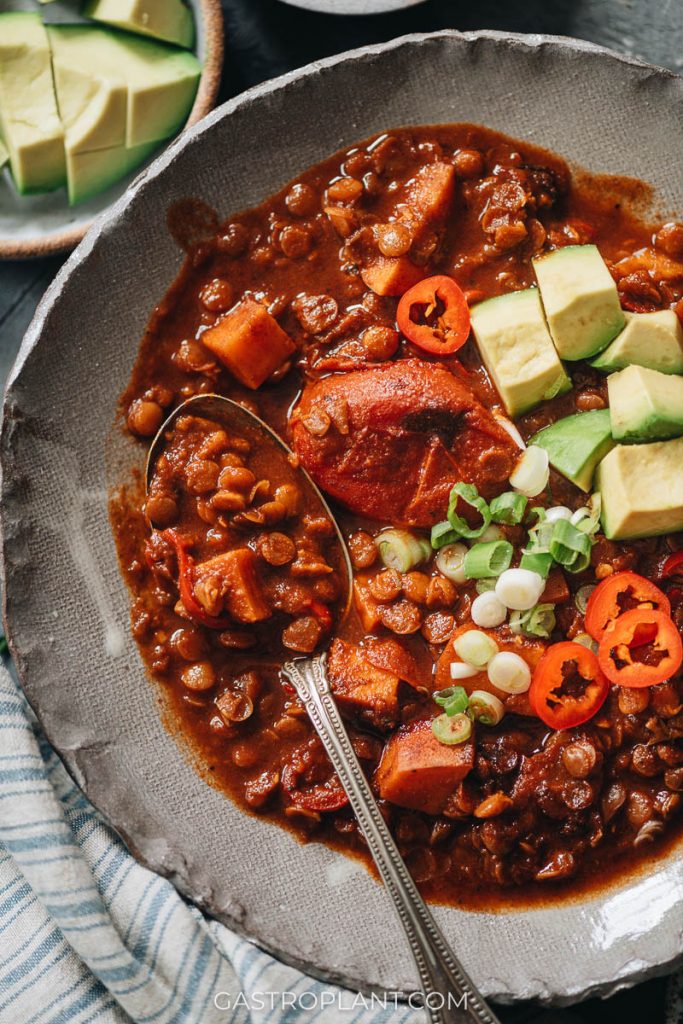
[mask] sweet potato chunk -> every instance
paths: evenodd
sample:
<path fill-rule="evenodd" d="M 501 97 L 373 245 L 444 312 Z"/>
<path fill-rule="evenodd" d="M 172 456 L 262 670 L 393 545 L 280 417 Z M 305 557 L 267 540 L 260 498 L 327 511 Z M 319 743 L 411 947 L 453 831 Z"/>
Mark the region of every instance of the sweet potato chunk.
<path fill-rule="evenodd" d="M 389 728 L 396 724 L 398 710 L 398 692 L 400 679 L 398 675 L 379 667 L 368 660 L 364 651 L 360 646 L 336 639 L 331 646 L 328 657 L 327 670 L 335 698 L 341 707 L 361 714 L 377 728 Z"/>
<path fill-rule="evenodd" d="M 282 365 L 295 349 L 293 341 L 261 303 L 246 297 L 237 306 L 201 335 L 201 342 L 224 364 L 234 377 L 247 387 L 255 390 L 274 372 Z"/>
<path fill-rule="evenodd" d="M 395 257 L 385 257 L 378 254 L 361 270 L 361 278 L 368 287 L 379 296 L 401 296 L 410 288 L 425 277 L 427 273 L 426 269 L 416 266 L 407 256 Z"/>
<path fill-rule="evenodd" d="M 487 409 L 476 398 L 471 389 L 442 365 L 407 358 L 364 370 L 333 374 L 306 386 L 290 421 L 294 450 L 319 487 L 359 515 L 397 524 L 428 527 L 444 518 L 451 489 L 459 481 L 473 482 L 487 499 L 503 490 L 520 454 L 516 444 Z M 343 430 L 334 423 L 323 433 L 309 429 L 312 422 L 344 404 Z"/>
<path fill-rule="evenodd" d="M 369 590 L 367 576 L 355 576 L 353 582 L 353 594 L 354 604 L 364 630 L 367 633 L 373 632 L 380 623 L 379 606 Z"/>
<path fill-rule="evenodd" d="M 398 219 L 410 227 L 414 241 L 419 242 L 429 228 L 442 228 L 452 205 L 454 194 L 455 171 L 453 165 L 445 162 L 438 162 L 421 167 L 410 183 L 406 187 L 403 203 L 398 212 Z"/>
<path fill-rule="evenodd" d="M 385 746 L 381 761 L 376 772 L 376 780 L 381 797 L 393 803 L 430 814 L 439 814 L 454 788 L 474 766 L 474 745 L 472 741 L 452 746 L 443 745 L 434 737 L 429 719 L 416 722 L 402 727 L 390 737 Z"/>
<path fill-rule="evenodd" d="M 195 566 L 194 595 L 210 615 L 217 616 L 226 611 L 237 621 L 247 623 L 261 621 L 270 617 L 272 611 L 264 599 L 256 571 L 256 556 L 250 548 L 244 547 L 223 553 Z"/>

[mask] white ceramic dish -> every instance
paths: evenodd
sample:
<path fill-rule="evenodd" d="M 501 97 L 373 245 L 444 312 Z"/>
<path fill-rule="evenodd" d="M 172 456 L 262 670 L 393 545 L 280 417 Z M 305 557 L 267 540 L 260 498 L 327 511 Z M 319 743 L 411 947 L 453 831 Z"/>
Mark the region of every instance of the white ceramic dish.
<path fill-rule="evenodd" d="M 151 157 L 146 163 L 97 196 L 74 207 L 69 207 L 65 188 L 44 195 L 20 196 L 13 187 L 8 167 L 0 172 L 0 258 L 30 258 L 73 248 L 79 242 L 94 219 L 124 193 L 129 184 L 155 157 Z M 186 128 L 195 123 L 212 108 L 220 82 L 223 54 L 223 27 L 220 0 L 189 0 L 195 19 L 197 36 L 195 52 L 204 65 L 195 102 L 186 123 Z M 54 22 L 78 20 L 77 6 L 67 0 L 59 0 L 41 9 L 46 21 Z M 37 4 L 28 0 L 7 0 L 2 9 L 36 11 Z M 169 143 L 160 143 L 160 151 Z"/>
<path fill-rule="evenodd" d="M 316 843 L 301 847 L 292 836 L 256 817 L 247 817 L 201 779 L 159 719 L 157 689 L 149 683 L 129 631 L 129 598 L 120 576 L 107 513 L 108 490 L 143 461 L 144 451 L 111 426 L 151 309 L 166 291 L 182 261 L 166 227 L 168 205 L 193 192 L 225 215 L 259 202 L 307 167 L 342 147 L 399 124 L 473 121 L 532 140 L 598 172 L 633 175 L 653 182 L 661 212 L 683 209 L 683 178 L 678 131 L 683 115 L 683 79 L 584 43 L 554 38 L 446 32 L 406 38 L 324 61 L 255 88 L 220 108 L 174 143 L 95 226 L 49 288 L 25 339 L 7 391 L 2 440 L 2 521 L 7 630 L 24 686 L 49 736 L 77 780 L 143 862 L 166 875 L 199 905 L 261 946 L 319 976 L 368 989 L 410 990 L 416 986 L 415 970 L 385 894 L 362 866 Z M 436 907 L 436 918 L 483 992 L 502 1001 L 531 997 L 564 1003 L 594 993 L 605 994 L 671 966 L 682 955 L 683 862 L 675 852 L 635 879 L 574 903 L 494 915 Z"/>

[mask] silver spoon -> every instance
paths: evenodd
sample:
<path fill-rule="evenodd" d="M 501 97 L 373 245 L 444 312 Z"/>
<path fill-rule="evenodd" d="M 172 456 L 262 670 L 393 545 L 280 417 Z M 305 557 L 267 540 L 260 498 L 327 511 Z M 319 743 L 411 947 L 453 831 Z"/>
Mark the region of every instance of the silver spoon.
<path fill-rule="evenodd" d="M 294 686 L 337 773 L 366 840 L 380 875 L 390 895 L 413 954 L 420 977 L 427 1013 L 432 1024 L 501 1024 L 477 989 L 447 942 L 418 891 L 386 824 L 356 756 L 333 696 L 325 668 L 325 653 L 312 657 L 304 657 L 289 661 L 281 669 L 282 674 Z M 344 539 L 322 494 L 285 443 L 266 423 L 237 403 L 218 395 L 199 395 L 184 401 L 165 421 L 152 442 L 147 459 L 146 480 L 149 487 L 156 462 L 165 444 L 167 432 L 180 415 L 191 414 L 213 420 L 257 443 L 252 456 L 258 458 L 258 448 L 277 451 L 287 476 L 295 474 L 299 485 L 310 489 L 334 526 L 343 566 L 347 575 L 346 598 L 342 617 L 347 614 L 351 603 L 352 567 Z"/>

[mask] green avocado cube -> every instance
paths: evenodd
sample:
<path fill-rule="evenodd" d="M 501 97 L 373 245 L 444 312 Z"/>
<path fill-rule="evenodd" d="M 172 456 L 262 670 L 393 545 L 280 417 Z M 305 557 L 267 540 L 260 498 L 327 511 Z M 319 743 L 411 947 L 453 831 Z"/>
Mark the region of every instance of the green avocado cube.
<path fill-rule="evenodd" d="M 625 326 L 625 318 L 622 310 L 616 285 L 597 247 L 593 245 L 565 247 L 537 257 L 532 260 L 551 336 L 561 359 L 574 360 L 590 358 L 605 348 Z"/>
<path fill-rule="evenodd" d="M 545 400 L 571 389 L 571 383 L 557 354 L 547 327 L 538 291 L 533 288 L 499 296 L 476 305 L 471 312 L 472 327 L 481 356 L 510 416 L 518 416 Z"/>
<path fill-rule="evenodd" d="M 17 190 L 22 194 L 49 191 L 59 188 L 65 183 L 64 135 L 58 112 L 53 85 L 50 50 L 46 31 L 38 15 L 27 12 L 7 12 L 0 15 L 0 135 L 8 152 L 12 174 Z"/>
<path fill-rule="evenodd" d="M 590 365 L 607 374 L 633 364 L 639 365 L 668 374 L 683 374 L 683 327 L 676 313 L 671 309 L 646 313 L 626 313 L 626 326 L 615 339 Z"/>
<path fill-rule="evenodd" d="M 654 536 L 683 530 L 683 437 L 670 440 L 639 445 L 619 445 L 612 449 L 598 466 L 596 481 L 602 499 L 602 520 L 604 532 L 609 539 L 624 540 Z"/>
<path fill-rule="evenodd" d="M 191 10 L 180 0 L 88 0 L 83 13 L 95 20 L 123 29 L 149 36 L 190 49 L 194 43 L 194 25 Z"/>
<path fill-rule="evenodd" d="M 557 421 L 537 433 L 528 443 L 543 447 L 548 453 L 550 464 L 560 473 L 586 493 L 591 490 L 595 468 L 615 444 L 612 435 L 609 409 L 600 409 L 572 415 Z"/>
<path fill-rule="evenodd" d="M 683 376 L 664 374 L 648 368 L 632 365 L 617 373 L 610 375 L 607 379 L 612 429 L 614 440 L 638 442 L 667 439 L 683 435 Z"/>

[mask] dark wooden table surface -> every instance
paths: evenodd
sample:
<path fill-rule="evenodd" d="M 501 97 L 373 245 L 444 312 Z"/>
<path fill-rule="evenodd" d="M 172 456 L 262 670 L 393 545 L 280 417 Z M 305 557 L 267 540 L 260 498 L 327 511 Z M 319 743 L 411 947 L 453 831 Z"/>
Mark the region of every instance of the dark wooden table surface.
<path fill-rule="evenodd" d="M 261 81 L 324 56 L 369 43 L 383 41 L 408 32 L 453 28 L 464 30 L 486 28 L 521 32 L 550 33 L 580 37 L 679 71 L 683 71 L 683 0 L 475 0 L 431 0 L 402 12 L 364 17 L 340 17 L 303 11 L 277 0 L 223 0 L 227 60 L 219 99 L 224 100 Z M 591 1000 L 567 1010 L 545 1010 L 528 1006 L 500 1010 L 504 1021 L 532 1021 L 547 1024 L 621 1024 L 638 1021 L 648 1024 L 674 1024 L 675 1018 L 666 1016 L 666 982 L 660 979 L 642 984 L 607 1001 Z M 0 263 L 0 382 L 4 382 L 39 299 L 65 258 L 59 256 L 34 261 Z"/>

